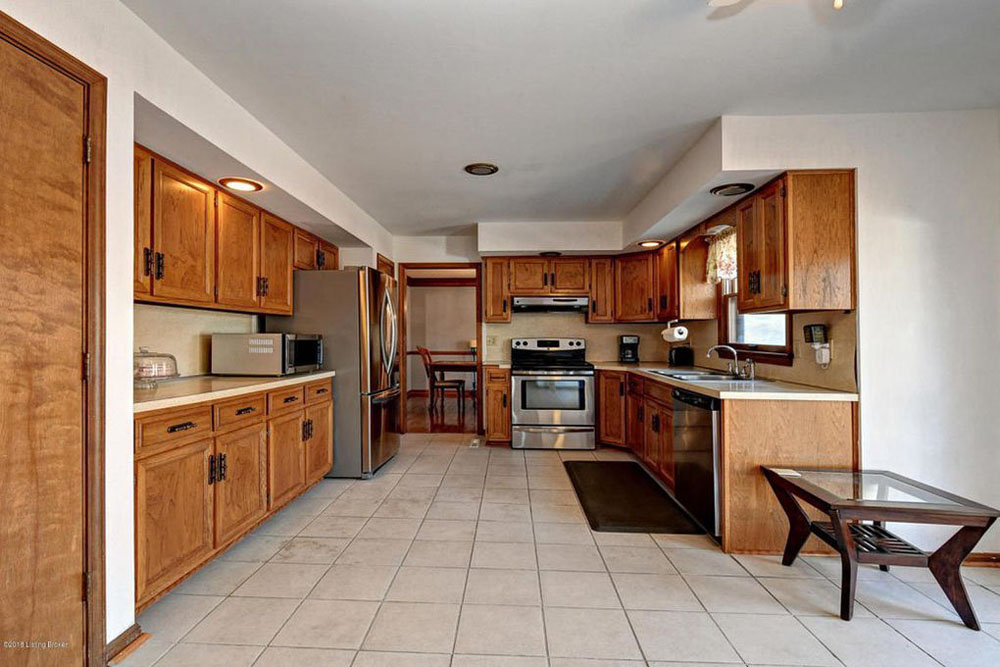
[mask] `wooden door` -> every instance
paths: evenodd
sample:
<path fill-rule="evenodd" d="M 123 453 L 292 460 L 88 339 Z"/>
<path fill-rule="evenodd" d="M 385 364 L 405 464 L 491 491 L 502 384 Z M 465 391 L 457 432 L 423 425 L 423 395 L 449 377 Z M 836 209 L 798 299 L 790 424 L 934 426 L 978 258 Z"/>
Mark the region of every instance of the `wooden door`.
<path fill-rule="evenodd" d="M 136 577 L 136 598 L 140 604 L 171 584 L 201 562 L 213 550 L 213 492 L 209 477 L 213 443 L 212 438 L 207 438 L 137 461 L 135 465 Z"/>
<path fill-rule="evenodd" d="M 589 262 L 587 258 L 575 257 L 571 258 L 557 258 L 549 261 L 549 281 L 550 293 L 564 295 L 584 295 L 588 293 L 590 280 L 589 269 Z"/>
<path fill-rule="evenodd" d="M 549 260 L 539 257 L 514 257 L 509 259 L 510 265 L 510 293 L 516 295 L 544 295 L 550 292 Z"/>
<path fill-rule="evenodd" d="M 616 286 L 615 305 L 615 316 L 617 321 L 652 321 L 654 317 L 654 286 L 653 253 L 644 252 L 620 256 L 615 259 Z"/>
<path fill-rule="evenodd" d="M 319 251 L 317 261 L 317 268 L 324 270 L 337 270 L 339 267 L 339 250 L 337 246 L 322 240 L 319 241 Z"/>
<path fill-rule="evenodd" d="M 259 279 L 260 257 L 260 211 L 256 207 L 220 191 L 219 197 L 216 244 L 217 253 L 216 272 L 217 302 L 224 305 L 253 309 L 258 306 L 260 288 Z"/>
<path fill-rule="evenodd" d="M 133 265 L 134 281 L 133 290 L 136 295 L 150 295 L 153 267 L 153 254 L 151 237 L 152 229 L 152 156 L 147 150 L 137 145 L 134 148 L 134 250 Z"/>
<path fill-rule="evenodd" d="M 198 303 L 210 303 L 214 301 L 215 257 L 215 188 L 182 170 L 158 159 L 153 163 L 153 224 L 152 231 L 154 258 L 152 294 L 158 297 Z"/>
<path fill-rule="evenodd" d="M 306 231 L 296 228 L 294 234 L 294 247 L 293 264 L 295 269 L 312 270 L 317 269 L 317 254 L 319 247 L 317 239 Z"/>
<path fill-rule="evenodd" d="M 750 198 L 739 206 L 737 210 L 738 294 L 737 300 L 739 310 L 753 307 L 758 300 L 756 295 L 758 270 L 760 266 L 758 255 L 758 212 L 757 195 Z"/>
<path fill-rule="evenodd" d="M 787 295 L 787 287 L 785 267 L 785 228 L 784 181 L 780 179 L 763 190 L 758 195 L 759 207 L 758 236 L 759 241 L 757 266 L 759 271 L 757 295 L 755 306 L 771 308 L 784 305 Z"/>
<path fill-rule="evenodd" d="M 645 398 L 643 404 L 644 426 L 644 439 L 642 460 L 652 472 L 658 472 L 660 441 L 660 421 L 658 416 L 659 404 L 649 398 Z"/>
<path fill-rule="evenodd" d="M 305 445 L 305 478 L 307 484 L 320 479 L 331 470 L 333 463 L 333 404 L 329 401 L 318 404 L 309 406 L 305 410 L 305 417 L 309 425 L 308 436 Z"/>
<path fill-rule="evenodd" d="M 590 259 L 590 305 L 587 317 L 588 323 L 608 323 L 614 321 L 614 271 L 613 260 L 610 256 Z"/>
<path fill-rule="evenodd" d="M 509 273 L 510 267 L 509 260 L 505 258 L 487 257 L 483 259 L 484 269 L 483 322 L 511 322 L 511 317 L 509 286 Z"/>
<path fill-rule="evenodd" d="M 82 600 L 85 564 L 85 440 L 88 397 L 81 371 L 81 350 L 87 340 L 87 188 L 83 138 L 88 132 L 87 86 L 4 39 L 0 40 L 0 205 L 0 331 L 4 332 L 0 356 L 0 506 L 5 514 L 0 526 L 0 636 L 4 641 L 41 640 L 66 643 L 66 647 L 45 649 L 0 647 L 0 663 L 13 665 L 83 665 L 85 604 Z M 10 23 L 0 13 L 0 31 Z"/>
<path fill-rule="evenodd" d="M 643 459 L 645 455 L 644 450 L 644 439 L 645 433 L 643 404 L 645 399 L 640 395 L 628 394 L 626 398 L 626 444 L 639 459 Z"/>
<path fill-rule="evenodd" d="M 291 314 L 293 306 L 293 290 L 292 285 L 294 230 L 292 225 L 263 211 L 261 221 L 261 261 L 260 275 L 264 282 L 260 302 L 261 308 L 270 312 Z"/>
<path fill-rule="evenodd" d="M 673 241 L 664 245 L 657 251 L 655 259 L 656 279 L 656 320 L 665 322 L 679 318 L 678 263 L 677 243 Z"/>
<path fill-rule="evenodd" d="M 267 475 L 266 424 L 259 423 L 236 431 L 216 436 L 215 445 L 217 480 L 214 487 L 215 548 L 224 545 L 258 521 L 267 511 Z"/>
<path fill-rule="evenodd" d="M 268 481 L 269 509 L 273 509 L 282 505 L 294 496 L 303 486 L 305 478 L 304 435 L 303 431 L 304 413 L 301 409 L 288 414 L 268 420 Z"/>
<path fill-rule="evenodd" d="M 611 445 L 621 446 L 625 444 L 626 430 L 625 385 L 625 371 L 600 371 L 597 376 L 598 388 L 598 438 L 600 442 Z"/>
<path fill-rule="evenodd" d="M 485 407 L 484 411 L 486 439 L 489 442 L 506 442 L 511 440 L 510 374 L 508 370 L 492 367 L 484 370 L 485 382 Z"/>

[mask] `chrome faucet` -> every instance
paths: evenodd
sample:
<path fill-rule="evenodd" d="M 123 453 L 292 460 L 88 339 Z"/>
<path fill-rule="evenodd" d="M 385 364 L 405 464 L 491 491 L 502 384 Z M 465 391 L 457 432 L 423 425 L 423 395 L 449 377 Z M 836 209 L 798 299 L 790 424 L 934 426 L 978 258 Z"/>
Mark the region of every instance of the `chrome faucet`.
<path fill-rule="evenodd" d="M 738 354 L 735 348 L 728 345 L 714 345 L 707 350 L 706 357 L 711 359 L 712 352 L 721 349 L 725 349 L 731 352 L 733 356 L 733 360 L 727 364 L 727 372 L 736 377 L 739 377 L 738 362 Z"/>

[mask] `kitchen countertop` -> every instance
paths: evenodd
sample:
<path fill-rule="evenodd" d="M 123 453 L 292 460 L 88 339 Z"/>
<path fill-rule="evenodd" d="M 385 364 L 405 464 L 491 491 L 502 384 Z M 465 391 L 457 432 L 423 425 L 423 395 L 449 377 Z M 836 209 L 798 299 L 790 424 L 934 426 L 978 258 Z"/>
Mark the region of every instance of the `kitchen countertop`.
<path fill-rule="evenodd" d="M 781 381 L 758 379 L 753 381 L 715 382 L 684 381 L 648 372 L 647 369 L 668 369 L 674 372 L 697 371 L 719 372 L 718 369 L 691 367 L 672 367 L 664 362 L 644 362 L 629 364 L 613 361 L 611 362 L 593 362 L 596 370 L 633 372 L 647 379 L 715 398 L 730 400 L 791 400 L 814 401 L 841 401 L 856 402 L 860 399 L 857 393 L 834 390 Z M 498 365 L 502 368 L 510 368 L 510 362 L 502 362 L 495 364 L 483 362 L 487 365 Z"/>
<path fill-rule="evenodd" d="M 184 405 L 224 399 L 257 392 L 270 390 L 309 381 L 331 378 L 336 375 L 336 371 L 317 371 L 279 377 L 245 376 L 218 376 L 208 375 L 185 377 L 162 381 L 153 389 L 134 389 L 134 414 Z"/>

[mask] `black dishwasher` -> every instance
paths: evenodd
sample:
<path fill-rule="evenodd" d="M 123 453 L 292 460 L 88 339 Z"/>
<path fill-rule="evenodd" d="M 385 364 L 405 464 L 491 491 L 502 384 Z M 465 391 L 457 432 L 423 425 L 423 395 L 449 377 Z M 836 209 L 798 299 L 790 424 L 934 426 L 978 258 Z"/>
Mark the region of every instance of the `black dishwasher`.
<path fill-rule="evenodd" d="M 720 400 L 680 389 L 674 389 L 672 393 L 673 401 L 673 437 L 675 485 L 674 492 L 678 501 L 708 533 L 715 537 L 719 537 L 720 491 L 719 480 Z"/>

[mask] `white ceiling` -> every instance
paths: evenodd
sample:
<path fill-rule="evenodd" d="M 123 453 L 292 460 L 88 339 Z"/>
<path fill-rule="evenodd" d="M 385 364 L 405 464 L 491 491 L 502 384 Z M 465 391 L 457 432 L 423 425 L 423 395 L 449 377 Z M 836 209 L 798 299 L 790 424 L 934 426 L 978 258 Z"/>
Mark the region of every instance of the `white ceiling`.
<path fill-rule="evenodd" d="M 124 0 L 140 17 L 387 228 L 397 234 L 451 233 L 481 221 L 617 220 L 624 217 L 717 116 L 725 114 L 777 114 L 906 111 L 1000 106 L 1000 0 L 846 0 L 844 11 L 833 12 L 830 0 L 745 0 L 733 8 L 711 10 L 704 0 L 224 0 Z M 496 161 L 501 171 L 489 179 L 467 176 L 461 166 L 474 161 Z"/>

